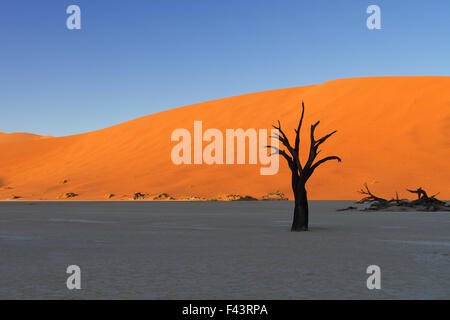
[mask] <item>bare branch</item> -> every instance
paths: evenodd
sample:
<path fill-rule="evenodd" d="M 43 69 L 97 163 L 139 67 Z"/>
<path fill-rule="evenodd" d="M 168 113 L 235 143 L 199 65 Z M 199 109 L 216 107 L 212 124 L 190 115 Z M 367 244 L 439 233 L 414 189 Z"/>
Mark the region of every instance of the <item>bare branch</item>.
<path fill-rule="evenodd" d="M 300 136 L 300 132 L 303 120 L 304 114 L 304 103 L 302 100 L 302 111 L 300 121 L 299 120 L 298 128 L 295 130 L 296 134 L 295 144 L 294 148 L 298 155 L 299 153 Z"/>
<path fill-rule="evenodd" d="M 315 159 L 320 152 L 317 148 L 323 143 L 330 137 L 338 131 L 334 131 L 324 136 L 318 140 L 315 140 L 314 134 L 315 132 L 316 127 L 319 125 L 320 121 L 317 121 L 315 124 L 311 125 L 310 140 L 310 150 L 307 163 L 306 162 L 305 168 L 307 168 L 309 172 L 310 170 L 312 175 L 312 171 L 317 167 L 316 165 L 313 169 L 313 163 Z M 324 162 L 319 162 L 321 163 L 325 162 L 323 161 Z"/>
<path fill-rule="evenodd" d="M 385 199 L 378 197 L 371 193 L 371 192 L 368 187 L 367 183 L 365 183 L 364 186 L 366 190 L 362 189 L 359 191 L 358 192 L 364 195 L 368 195 L 368 197 L 366 197 L 357 202 L 359 203 L 363 203 L 366 202 L 377 201 L 382 205 L 384 205 L 388 203 L 389 202 Z"/>
<path fill-rule="evenodd" d="M 288 149 L 292 149 L 291 145 L 290 144 L 289 140 L 285 134 L 282 130 L 281 127 L 279 119 L 278 121 L 278 127 L 274 126 L 273 127 L 279 131 L 281 133 L 282 137 L 283 138 L 279 137 L 279 139 Z"/>
<path fill-rule="evenodd" d="M 293 159 L 287 154 L 286 153 L 284 150 L 280 150 L 280 149 L 274 146 L 265 146 L 265 148 L 270 148 L 275 150 L 275 152 L 271 154 L 271 156 L 277 154 L 282 155 L 287 161 L 289 166 L 293 172 L 297 172 L 296 171 Z"/>
<path fill-rule="evenodd" d="M 328 161 L 333 160 L 337 160 L 338 162 L 342 162 L 341 158 L 340 158 L 336 156 L 328 156 L 330 157 L 326 157 L 316 162 L 311 168 L 311 173 L 319 166 L 325 162 Z"/>
<path fill-rule="evenodd" d="M 363 185 L 366 189 L 367 190 L 362 189 L 361 188 L 358 192 L 362 194 L 369 195 L 373 196 L 368 187 L 367 183 L 363 183 L 365 184 Z"/>
<path fill-rule="evenodd" d="M 317 121 L 315 124 L 311 125 L 311 137 L 313 141 L 314 139 L 314 133 L 316 128 L 320 123 L 320 121 Z"/>
<path fill-rule="evenodd" d="M 406 189 L 406 190 L 412 193 L 416 193 L 418 195 L 418 199 L 425 198 L 425 199 L 429 198 L 426 192 L 420 187 L 416 190 L 414 190 Z"/>
<path fill-rule="evenodd" d="M 279 140 L 286 149 L 286 151 L 282 151 L 274 147 L 270 147 L 276 150 L 277 153 L 283 155 L 287 160 L 293 174 L 293 186 L 294 192 L 296 187 L 300 182 L 304 184 L 309 178 L 317 167 L 326 162 L 332 160 L 342 161 L 338 156 L 332 156 L 326 157 L 314 163 L 315 159 L 320 152 L 317 148 L 336 132 L 336 131 L 331 132 L 318 140 L 316 140 L 314 136 L 316 127 L 320 124 L 320 120 L 311 125 L 310 136 L 311 141 L 309 155 L 306 164 L 302 167 L 300 159 L 300 136 L 301 128 L 303 123 L 305 108 L 304 102 L 302 100 L 302 109 L 300 119 L 297 128 L 293 130 L 297 133 L 295 137 L 294 148 L 290 143 L 288 138 L 282 129 L 280 121 L 277 121 L 277 125 L 272 125 L 273 128 L 277 129 L 277 132 L 272 135 L 271 138 L 275 138 Z"/>
<path fill-rule="evenodd" d="M 430 197 L 430 198 L 434 198 L 441 193 L 439 192 L 435 194 Z"/>
<path fill-rule="evenodd" d="M 323 143 L 330 137 L 338 131 L 336 130 L 332 132 L 323 137 L 316 141 L 316 143 L 315 147 L 317 148 Z"/>
<path fill-rule="evenodd" d="M 317 121 L 315 124 L 311 125 L 310 132 L 310 149 L 308 159 L 306 164 L 305 165 L 304 169 L 308 171 L 310 170 L 311 166 L 317 155 L 317 148 L 315 148 L 316 140 L 315 142 L 314 133 L 316 128 L 320 122 L 321 121 Z"/>
<path fill-rule="evenodd" d="M 302 170 L 302 169 L 298 155 L 298 152 L 295 151 L 290 144 L 289 140 L 281 128 L 281 125 L 279 119 L 278 121 L 278 127 L 276 126 L 272 126 L 276 129 L 281 133 L 281 137 L 278 133 L 277 137 L 288 150 L 294 160 L 293 164 L 294 164 L 297 169 L 292 169 L 295 171 L 298 169 L 301 174 Z"/>

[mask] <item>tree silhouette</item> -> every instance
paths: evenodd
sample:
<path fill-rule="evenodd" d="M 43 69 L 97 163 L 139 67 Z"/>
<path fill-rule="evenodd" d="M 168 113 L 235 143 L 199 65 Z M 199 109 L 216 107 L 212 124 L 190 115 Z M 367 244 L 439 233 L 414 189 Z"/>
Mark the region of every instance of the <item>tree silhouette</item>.
<path fill-rule="evenodd" d="M 283 150 L 273 146 L 266 146 L 275 150 L 274 154 L 280 154 L 285 158 L 291 170 L 292 174 L 291 184 L 295 199 L 295 206 L 291 231 L 308 231 L 308 204 L 307 193 L 305 185 L 308 180 L 317 168 L 322 164 L 330 160 L 335 160 L 342 161 L 338 156 L 329 156 L 314 162 L 317 156 L 321 152 L 317 148 L 338 131 L 334 131 L 317 140 L 314 137 L 316 127 L 319 125 L 319 121 L 312 125 L 310 131 L 310 144 L 309 155 L 304 166 L 301 165 L 300 154 L 300 134 L 305 108 L 302 100 L 302 111 L 300 120 L 297 129 L 294 130 L 296 134 L 294 147 L 292 147 L 286 135 L 281 128 L 280 120 L 277 126 L 272 126 L 279 131 L 275 137 L 283 144 L 287 151 Z"/>

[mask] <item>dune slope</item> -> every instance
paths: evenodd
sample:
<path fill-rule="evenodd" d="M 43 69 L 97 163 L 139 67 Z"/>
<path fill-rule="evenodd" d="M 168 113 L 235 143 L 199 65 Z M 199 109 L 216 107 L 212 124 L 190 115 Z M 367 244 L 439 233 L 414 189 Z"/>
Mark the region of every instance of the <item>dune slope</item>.
<path fill-rule="evenodd" d="M 7 143 L 13 143 L 31 140 L 38 140 L 42 139 L 53 138 L 50 136 L 42 136 L 34 134 L 28 133 L 4 133 L 0 132 L 0 144 Z"/>
<path fill-rule="evenodd" d="M 7 143 L 0 143 L 0 199 L 9 199 L 14 195 L 29 199 L 57 199 L 59 195 L 69 192 L 79 194 L 75 199 L 105 199 L 105 194 L 114 194 L 113 199 L 125 199 L 135 192 L 148 193 L 166 192 L 178 198 L 191 195 L 209 198 L 222 194 L 237 194 L 257 196 L 279 190 L 292 197 L 290 189 L 290 171 L 282 158 L 279 173 L 271 176 L 260 176 L 260 165 L 174 165 L 171 160 L 171 150 L 177 142 L 171 142 L 171 133 L 178 128 L 186 128 L 193 131 L 193 120 L 203 120 L 203 130 L 216 127 L 224 132 L 226 128 L 268 128 L 279 119 L 286 132 L 292 135 L 299 116 L 299 102 L 304 99 L 306 107 L 302 137 L 302 148 L 305 155 L 309 147 L 309 127 L 312 122 L 322 120 L 316 132 L 318 137 L 335 129 L 339 132 L 323 145 L 321 156 L 338 155 L 343 159 L 342 163 L 330 162 L 319 168 L 308 183 L 310 199 L 354 199 L 360 197 L 356 192 L 365 181 L 380 196 L 391 197 L 397 190 L 399 195 L 411 197 L 404 189 L 422 187 L 432 193 L 441 192 L 440 199 L 450 199 L 450 169 L 450 77 L 377 77 L 335 80 L 318 85 L 260 92 L 197 104 L 150 115 L 98 131 L 67 137 L 41 139 L 21 139 Z"/>

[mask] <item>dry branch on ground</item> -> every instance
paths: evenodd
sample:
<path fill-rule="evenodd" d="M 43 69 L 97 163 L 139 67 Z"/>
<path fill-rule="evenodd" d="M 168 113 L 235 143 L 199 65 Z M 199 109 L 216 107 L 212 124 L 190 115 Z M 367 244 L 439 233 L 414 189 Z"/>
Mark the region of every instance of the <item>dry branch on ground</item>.
<path fill-rule="evenodd" d="M 430 211 L 434 212 L 439 211 L 450 211 L 450 204 L 447 203 L 436 198 L 439 193 L 429 197 L 425 190 L 420 187 L 416 190 L 406 189 L 408 192 L 417 194 L 418 198 L 415 200 L 399 199 L 397 192 L 396 197 L 389 200 L 376 196 L 372 193 L 366 183 L 363 188 L 357 192 L 362 193 L 365 197 L 355 203 L 355 205 L 342 209 L 338 209 L 338 211 L 354 210 L 365 211 Z"/>

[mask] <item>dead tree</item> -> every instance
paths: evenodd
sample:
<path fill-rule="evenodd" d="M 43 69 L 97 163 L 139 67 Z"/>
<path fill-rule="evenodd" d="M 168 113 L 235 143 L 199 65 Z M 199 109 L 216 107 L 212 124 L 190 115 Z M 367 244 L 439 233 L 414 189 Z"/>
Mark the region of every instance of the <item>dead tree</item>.
<path fill-rule="evenodd" d="M 410 201 L 407 199 L 400 199 L 397 192 L 395 198 L 388 200 L 376 196 L 371 192 L 366 184 L 364 184 L 364 188 L 358 191 L 360 193 L 366 196 L 355 203 L 358 204 L 370 204 L 362 208 L 363 209 L 353 206 L 336 210 L 338 211 L 343 211 L 359 209 L 359 211 L 436 211 L 450 211 L 450 204 L 435 198 L 439 193 L 431 196 L 428 196 L 427 192 L 421 188 L 415 190 L 405 189 L 408 191 L 418 195 L 418 199 Z"/>
<path fill-rule="evenodd" d="M 338 156 L 329 156 L 321 159 L 315 162 L 315 160 L 320 151 L 318 150 L 320 145 L 338 131 L 334 131 L 317 140 L 315 138 L 315 130 L 321 121 L 318 121 L 310 127 L 310 144 L 309 155 L 305 164 L 302 167 L 300 156 L 300 132 L 303 120 L 304 112 L 304 104 L 302 101 L 302 111 L 298 126 L 294 131 L 296 133 L 294 146 L 291 145 L 286 135 L 281 128 L 280 120 L 277 126 L 272 126 L 279 131 L 275 137 L 282 143 L 286 150 L 281 150 L 274 146 L 266 146 L 275 150 L 274 154 L 281 154 L 286 160 L 292 173 L 291 184 L 295 199 L 295 206 L 291 231 L 304 231 L 308 230 L 308 221 L 309 215 L 307 193 L 305 185 L 308 180 L 317 168 L 322 164 L 328 161 L 333 160 L 342 161 Z"/>
<path fill-rule="evenodd" d="M 388 202 L 388 200 L 375 196 L 369 189 L 367 183 L 365 183 L 364 186 L 365 189 L 361 188 L 358 192 L 363 195 L 365 195 L 367 196 L 360 200 L 359 199 L 358 203 L 362 203 L 376 201 L 380 203 L 380 205 L 389 203 Z M 397 193 L 397 197 L 398 199 L 398 195 Z"/>

